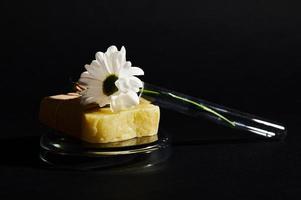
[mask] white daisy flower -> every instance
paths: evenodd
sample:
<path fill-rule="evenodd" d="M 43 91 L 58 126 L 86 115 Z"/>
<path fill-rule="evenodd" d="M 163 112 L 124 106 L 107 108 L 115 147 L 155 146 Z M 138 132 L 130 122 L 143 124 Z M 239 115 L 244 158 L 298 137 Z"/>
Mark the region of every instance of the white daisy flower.
<path fill-rule="evenodd" d="M 106 105 L 110 105 L 111 110 L 114 112 L 130 108 L 134 106 L 139 104 L 139 97 L 137 94 L 139 89 L 143 87 L 143 82 L 138 78 L 134 76 L 144 75 L 144 71 L 140 68 L 131 66 L 131 62 L 126 61 L 126 51 L 124 47 L 121 48 L 119 52 L 116 46 L 110 46 L 105 53 L 101 52 L 96 52 L 96 60 L 93 60 L 90 65 L 85 65 L 86 71 L 82 73 L 78 83 L 86 88 L 86 89 L 80 93 L 82 94 L 81 99 L 83 104 L 97 103 L 101 107 Z"/>

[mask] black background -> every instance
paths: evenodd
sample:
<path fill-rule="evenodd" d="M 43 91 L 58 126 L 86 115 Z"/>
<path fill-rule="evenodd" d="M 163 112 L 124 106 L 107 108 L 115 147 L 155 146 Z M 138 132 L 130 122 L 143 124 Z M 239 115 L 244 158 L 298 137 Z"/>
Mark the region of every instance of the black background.
<path fill-rule="evenodd" d="M 300 54 L 301 40 L 301 17 L 299 1 L 226 1 L 220 0 L 188 1 L 160 1 L 156 0 L 124 1 L 57 1 L 5 1 L 0 3 L 1 31 L 1 76 L 0 80 L 2 125 L 0 152 L 0 193 L 6 196 L 27 195 L 52 197 L 93 198 L 109 197 L 118 198 L 188 197 L 197 195 L 201 198 L 208 195 L 212 197 L 250 199 L 266 198 L 281 199 L 301 195 L 300 172 L 301 163 L 300 134 L 298 126 L 300 119 L 299 81 L 301 62 Z M 40 130 L 37 118 L 40 100 L 44 96 L 66 91 L 72 81 L 76 80 L 83 70 L 83 66 L 91 61 L 97 51 L 105 51 L 107 47 L 114 44 L 120 48 L 123 44 L 127 50 L 127 58 L 136 66 L 143 68 L 145 72 L 144 81 L 175 90 L 243 111 L 282 122 L 288 126 L 288 136 L 284 141 L 239 143 L 231 141 L 222 143 L 202 143 L 202 132 L 230 134 L 230 130 L 217 128 L 204 123 L 192 125 L 185 117 L 172 113 L 162 112 L 162 125 L 173 135 L 175 143 L 172 156 L 162 169 L 146 173 L 138 171 L 134 174 L 116 174 L 101 172 L 75 172 L 45 169 L 41 167 L 38 159 Z M 190 144 L 182 141 L 194 141 Z"/>

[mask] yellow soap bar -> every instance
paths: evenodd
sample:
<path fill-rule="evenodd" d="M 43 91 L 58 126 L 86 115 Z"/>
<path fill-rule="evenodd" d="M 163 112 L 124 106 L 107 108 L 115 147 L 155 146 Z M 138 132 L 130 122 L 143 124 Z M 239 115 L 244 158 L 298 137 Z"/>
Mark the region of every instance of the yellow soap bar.
<path fill-rule="evenodd" d="M 103 143 L 123 141 L 137 137 L 150 136 L 156 135 L 158 131 L 160 116 L 160 108 L 141 98 L 140 104 L 133 108 L 114 113 L 108 107 L 102 108 L 95 106 L 81 106 L 79 96 L 75 94 L 64 94 L 55 96 L 45 97 L 42 101 L 40 107 L 40 113 L 39 117 L 41 122 L 48 126 L 64 133 L 78 138 L 91 143 Z"/>

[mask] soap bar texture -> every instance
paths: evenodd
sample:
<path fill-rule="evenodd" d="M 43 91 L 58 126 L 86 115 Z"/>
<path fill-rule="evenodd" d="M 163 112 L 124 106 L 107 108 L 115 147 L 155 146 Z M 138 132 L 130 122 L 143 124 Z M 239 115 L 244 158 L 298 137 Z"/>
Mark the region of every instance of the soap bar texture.
<path fill-rule="evenodd" d="M 54 129 L 69 135 L 73 136 L 90 143 L 103 143 L 123 141 L 137 137 L 150 136 L 156 135 L 158 131 L 160 116 L 160 108 L 141 98 L 140 104 L 133 108 L 118 112 L 115 113 L 111 111 L 109 107 L 100 108 L 96 106 L 84 106 L 80 104 L 80 96 L 75 94 L 61 94 L 63 95 L 58 95 L 46 97 L 42 100 L 40 107 L 39 119 L 44 124 Z"/>

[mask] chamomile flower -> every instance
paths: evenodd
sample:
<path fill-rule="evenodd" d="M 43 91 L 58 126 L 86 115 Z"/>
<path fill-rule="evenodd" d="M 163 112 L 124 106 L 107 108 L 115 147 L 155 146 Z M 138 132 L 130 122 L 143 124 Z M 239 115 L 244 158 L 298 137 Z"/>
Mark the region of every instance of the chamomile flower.
<path fill-rule="evenodd" d="M 78 82 L 80 84 L 86 88 L 85 90 L 81 92 L 81 102 L 84 104 L 96 103 L 101 107 L 108 105 L 110 105 L 111 111 L 116 112 L 122 110 L 127 109 L 139 104 L 139 98 L 138 94 L 139 90 L 143 87 L 143 82 L 135 76 L 144 75 L 144 72 L 141 68 L 132 66 L 131 62 L 126 61 L 126 51 L 124 47 L 121 48 L 119 52 L 116 46 L 110 46 L 106 52 L 97 52 L 95 56 L 95 60 L 92 61 L 91 64 L 85 66 L 86 71 L 82 73 Z"/>

